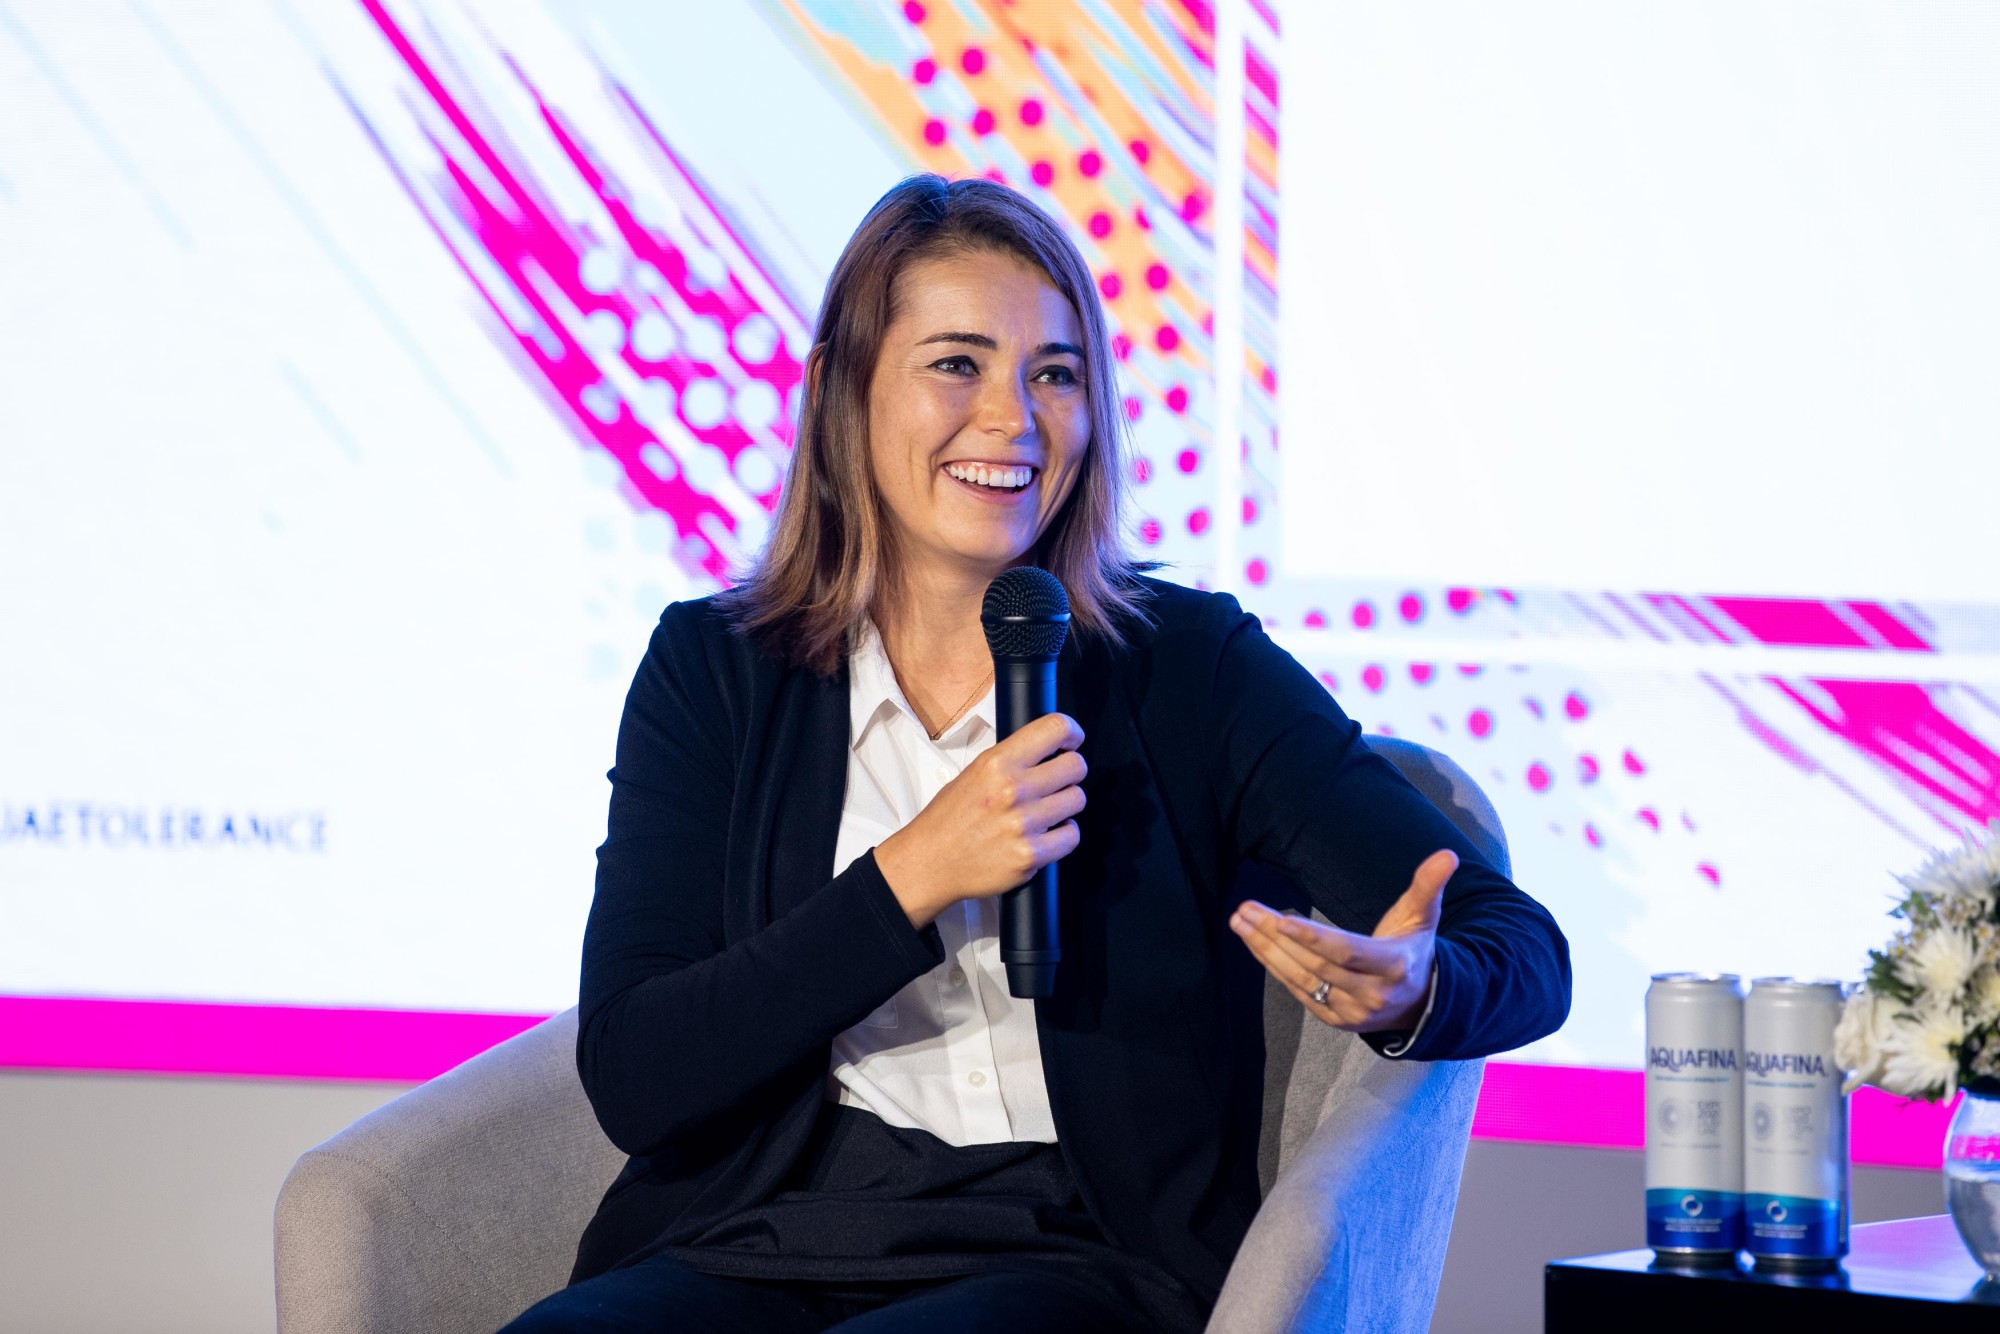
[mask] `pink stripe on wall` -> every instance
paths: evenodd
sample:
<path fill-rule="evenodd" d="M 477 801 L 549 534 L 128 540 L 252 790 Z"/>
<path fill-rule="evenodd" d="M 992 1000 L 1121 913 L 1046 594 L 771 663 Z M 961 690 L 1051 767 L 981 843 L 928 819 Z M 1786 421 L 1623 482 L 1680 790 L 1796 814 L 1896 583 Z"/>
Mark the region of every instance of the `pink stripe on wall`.
<path fill-rule="evenodd" d="M 0 996 L 0 1068 L 130 1072 L 326 1080 L 421 1082 L 534 1025 L 546 1016 L 524 1015 Z"/>
<path fill-rule="evenodd" d="M 1483 1139 L 1637 1149 L 1644 1146 L 1644 1075 L 1634 1070 L 1489 1062 L 1475 1115 L 1472 1136 Z M 1851 1098 L 1850 1155 L 1855 1164 L 1936 1170 L 1940 1167 L 1945 1130 L 1956 1103 L 1930 1104 L 1901 1099 L 1873 1088 L 1861 1088 Z"/>
<path fill-rule="evenodd" d="M 1643 1074 L 1637 1071 L 1588 1067 L 1520 1064 L 1488 1062 L 1471 1132 L 1475 1138 L 1622 1148 L 1642 1148 L 1644 1141 Z"/>
<path fill-rule="evenodd" d="M 541 1022 L 541 1015 L 269 1006 L 17 996 L 0 996 L 0 1068 L 357 1081 L 422 1082 Z M 1482 1139 L 1636 1149 L 1644 1144 L 1643 1074 L 1634 1070 L 1492 1062 L 1487 1065 L 1471 1133 Z M 1914 1103 L 1862 1088 L 1852 1102 L 1852 1158 L 1859 1164 L 1937 1169 L 1951 1106 Z"/>

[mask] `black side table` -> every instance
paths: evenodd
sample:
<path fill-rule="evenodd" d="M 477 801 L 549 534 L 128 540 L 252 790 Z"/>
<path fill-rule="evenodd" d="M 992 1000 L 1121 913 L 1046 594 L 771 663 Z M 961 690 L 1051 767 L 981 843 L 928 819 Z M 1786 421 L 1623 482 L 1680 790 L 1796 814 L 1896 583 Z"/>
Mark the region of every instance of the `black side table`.
<path fill-rule="evenodd" d="M 1745 1256 L 1732 1266 L 1705 1268 L 1657 1265 L 1650 1250 L 1635 1250 L 1551 1262 L 1545 1270 L 1545 1334 L 1578 1334 L 1615 1329 L 1672 1329 L 1680 1331 L 1744 1328 L 1826 1330 L 1871 1328 L 1931 1331 L 2000 1330 L 2000 1285 L 1986 1280 L 1962 1244 L 1948 1215 L 1856 1226 L 1851 1233 L 1851 1253 L 1837 1272 L 1789 1275 L 1754 1269 Z"/>

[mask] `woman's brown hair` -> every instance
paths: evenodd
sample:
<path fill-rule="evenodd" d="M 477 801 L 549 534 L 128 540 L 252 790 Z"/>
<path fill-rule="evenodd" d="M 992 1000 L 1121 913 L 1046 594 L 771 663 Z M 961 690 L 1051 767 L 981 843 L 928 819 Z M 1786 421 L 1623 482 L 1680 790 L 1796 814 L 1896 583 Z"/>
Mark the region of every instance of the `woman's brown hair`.
<path fill-rule="evenodd" d="M 1069 593 L 1074 628 L 1117 645 L 1124 640 L 1120 622 L 1143 614 L 1137 574 L 1157 566 L 1128 556 L 1122 530 L 1125 466 L 1124 420 L 1107 330 L 1089 269 L 1062 229 L 1030 201 L 1003 185 L 980 179 L 952 181 L 926 173 L 899 182 L 877 202 L 849 240 L 827 286 L 807 367 L 792 459 L 773 528 L 763 553 L 741 582 L 718 598 L 737 623 L 793 662 L 832 675 L 889 577 L 887 515 L 874 483 L 868 445 L 869 391 L 882 343 L 895 311 L 895 284 L 914 262 L 956 252 L 991 251 L 1016 256 L 1040 269 L 1074 307 L 1086 342 L 1083 373 L 1093 429 L 1076 484 L 1028 557 L 1057 577 Z"/>

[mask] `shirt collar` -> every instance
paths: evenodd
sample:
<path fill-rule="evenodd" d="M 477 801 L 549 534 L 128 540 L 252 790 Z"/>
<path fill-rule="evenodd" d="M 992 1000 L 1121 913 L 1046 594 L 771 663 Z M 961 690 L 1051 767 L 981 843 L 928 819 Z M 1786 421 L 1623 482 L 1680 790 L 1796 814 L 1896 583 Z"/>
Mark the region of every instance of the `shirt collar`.
<path fill-rule="evenodd" d="M 900 688 L 875 624 L 871 618 L 864 620 L 860 636 L 849 660 L 850 689 L 851 745 L 858 747 L 869 727 L 886 713 L 901 712 L 923 733 L 922 725 Z M 977 703 L 937 740 L 943 745 L 960 739 L 964 730 L 977 719 L 991 732 L 996 728 L 994 691 L 990 683 Z"/>

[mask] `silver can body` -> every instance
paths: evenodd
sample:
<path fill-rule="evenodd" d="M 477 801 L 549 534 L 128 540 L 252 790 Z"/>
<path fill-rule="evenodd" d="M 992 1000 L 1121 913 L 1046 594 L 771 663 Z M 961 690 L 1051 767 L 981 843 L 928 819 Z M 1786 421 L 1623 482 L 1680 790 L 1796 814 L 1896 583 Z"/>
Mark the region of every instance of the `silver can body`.
<path fill-rule="evenodd" d="M 1744 1033 L 1745 1176 L 1744 1181 L 1745 1247 L 1765 1267 L 1814 1269 L 1832 1267 L 1847 1253 L 1849 1216 L 1848 1102 L 1842 1091 L 1843 1073 L 1834 1054 L 1834 1032 L 1844 1004 L 1844 985 L 1833 981 L 1763 978 L 1755 981 L 1745 1004 Z"/>
<path fill-rule="evenodd" d="M 1663 1257 L 1731 1262 L 1742 1245 L 1743 1140 L 1741 1051 L 1743 1032 L 1742 985 L 1736 975 L 1655 974 L 1646 996 L 1646 1205 L 1648 1245 Z"/>

